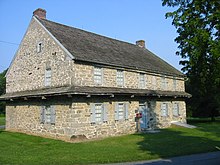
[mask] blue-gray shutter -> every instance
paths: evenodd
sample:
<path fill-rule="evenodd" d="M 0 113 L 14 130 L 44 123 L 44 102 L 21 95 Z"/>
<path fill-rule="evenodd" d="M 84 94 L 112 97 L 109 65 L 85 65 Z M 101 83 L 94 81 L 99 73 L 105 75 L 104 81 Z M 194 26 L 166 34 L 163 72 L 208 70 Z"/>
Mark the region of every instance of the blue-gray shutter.
<path fill-rule="evenodd" d="M 115 103 L 115 120 L 119 120 L 119 114 L 118 107 L 118 103 Z"/>
<path fill-rule="evenodd" d="M 104 123 L 106 121 L 108 121 L 108 105 L 109 104 L 105 103 L 103 105 L 103 119 Z"/>
<path fill-rule="evenodd" d="M 95 121 L 95 104 L 94 103 L 90 103 L 90 109 L 91 115 L 90 120 L 91 118 L 91 123 L 95 123 L 96 119 Z"/>
<path fill-rule="evenodd" d="M 44 123 L 45 121 L 45 106 L 41 106 L 40 119 L 40 123 Z"/>
<path fill-rule="evenodd" d="M 53 105 L 50 106 L 51 116 L 51 124 L 55 124 L 56 114 L 55 110 L 55 106 Z"/>
<path fill-rule="evenodd" d="M 127 101 L 124 105 L 124 106 L 125 119 L 128 119 L 129 107 L 129 103 Z"/>

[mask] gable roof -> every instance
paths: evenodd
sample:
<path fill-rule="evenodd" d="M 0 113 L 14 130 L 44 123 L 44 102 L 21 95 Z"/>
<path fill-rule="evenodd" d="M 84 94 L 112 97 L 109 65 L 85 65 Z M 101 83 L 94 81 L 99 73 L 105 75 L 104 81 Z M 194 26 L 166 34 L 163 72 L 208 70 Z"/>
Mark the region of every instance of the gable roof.
<path fill-rule="evenodd" d="M 136 45 L 103 36 L 68 26 L 57 23 L 44 19 L 40 19 L 36 17 L 43 26 L 73 55 L 75 61 L 82 61 L 95 63 L 114 66 L 125 68 L 129 68 L 132 69 L 164 74 L 174 76 L 183 76 L 183 74 L 179 71 L 163 60 L 148 50 L 149 49 L 141 48 Z"/>

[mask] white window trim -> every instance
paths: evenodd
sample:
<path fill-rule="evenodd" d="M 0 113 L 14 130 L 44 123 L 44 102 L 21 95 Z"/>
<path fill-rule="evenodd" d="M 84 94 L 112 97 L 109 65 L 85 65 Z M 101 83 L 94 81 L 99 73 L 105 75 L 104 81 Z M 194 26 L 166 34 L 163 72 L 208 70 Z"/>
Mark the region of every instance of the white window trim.
<path fill-rule="evenodd" d="M 125 81 L 125 72 L 123 70 L 117 69 L 116 72 L 116 83 L 118 87 L 124 87 Z M 123 77 L 122 81 L 123 80 L 122 84 L 119 84 L 118 81 L 118 77 L 119 79 L 118 74 L 120 72 L 122 72 L 122 79 Z"/>
<path fill-rule="evenodd" d="M 102 67 L 94 66 L 93 73 L 94 84 L 99 85 L 103 85 L 103 68 Z M 95 72 L 95 68 L 99 68 L 101 71 L 101 82 L 96 82 L 95 77 L 96 76 Z M 99 75 L 98 74 L 98 76 L 99 76 Z"/>
<path fill-rule="evenodd" d="M 52 76 L 52 69 L 51 68 L 47 68 L 45 71 L 45 78 L 44 85 L 47 87 L 51 86 Z M 50 76 L 47 75 L 50 70 Z M 49 82 L 48 84 L 48 80 L 50 80 Z"/>
<path fill-rule="evenodd" d="M 179 111 L 179 103 L 173 103 L 173 116 L 177 117 L 180 116 L 180 111 Z M 175 109 L 175 108 L 177 108 Z M 175 107 L 176 106 L 176 107 Z"/>
<path fill-rule="evenodd" d="M 116 102 L 115 105 L 115 121 L 122 121 L 129 120 L 129 103 L 127 102 Z M 123 117 L 119 118 L 119 104 L 122 104 L 123 109 L 122 116 Z"/>
<path fill-rule="evenodd" d="M 161 104 L 161 116 L 164 117 L 168 117 L 169 113 L 169 109 L 168 104 L 169 103 L 163 102 Z M 163 108 L 164 104 L 166 106 L 165 113 L 164 115 L 164 108 L 163 110 L 164 106 Z"/>
<path fill-rule="evenodd" d="M 37 53 L 41 53 L 42 52 L 43 44 L 42 42 L 38 42 L 37 45 Z"/>
<path fill-rule="evenodd" d="M 108 104 L 106 103 L 92 103 L 90 104 L 91 108 L 91 124 L 97 124 L 106 123 L 108 120 Z M 100 105 L 101 107 L 101 114 L 100 119 L 98 122 L 97 120 L 96 105 Z"/>
<path fill-rule="evenodd" d="M 167 78 L 164 76 L 165 77 L 161 77 L 161 89 L 163 90 L 167 90 L 168 86 Z"/>
<path fill-rule="evenodd" d="M 143 73 L 139 73 L 139 88 L 144 89 L 146 88 L 146 75 Z M 141 80 L 141 76 L 143 76 L 143 81 L 144 79 L 143 84 L 142 84 Z"/>
<path fill-rule="evenodd" d="M 55 106 L 53 105 L 43 105 L 45 106 L 41 106 L 41 110 L 40 119 L 42 121 L 39 121 L 43 124 L 55 124 L 56 119 L 56 115 Z M 49 109 L 49 114 L 47 114 L 47 112 Z M 49 121 L 47 120 L 48 118 L 49 115 Z"/>

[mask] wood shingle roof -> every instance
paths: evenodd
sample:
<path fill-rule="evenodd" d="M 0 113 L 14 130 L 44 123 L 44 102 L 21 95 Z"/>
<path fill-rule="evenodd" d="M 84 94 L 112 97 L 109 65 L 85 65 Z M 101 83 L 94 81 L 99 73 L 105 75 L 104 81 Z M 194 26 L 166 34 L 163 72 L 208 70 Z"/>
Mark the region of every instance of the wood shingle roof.
<path fill-rule="evenodd" d="M 154 54 L 147 49 L 138 47 L 137 45 L 132 44 L 114 39 L 113 39 L 96 34 L 75 28 L 50 21 L 45 19 L 41 19 L 37 18 L 42 25 L 71 53 L 74 57 L 76 61 L 82 61 L 95 63 L 114 66 L 118 67 L 127 68 L 143 71 L 166 74 L 164 75 L 178 76 L 182 77 L 183 75 L 182 73 Z"/>

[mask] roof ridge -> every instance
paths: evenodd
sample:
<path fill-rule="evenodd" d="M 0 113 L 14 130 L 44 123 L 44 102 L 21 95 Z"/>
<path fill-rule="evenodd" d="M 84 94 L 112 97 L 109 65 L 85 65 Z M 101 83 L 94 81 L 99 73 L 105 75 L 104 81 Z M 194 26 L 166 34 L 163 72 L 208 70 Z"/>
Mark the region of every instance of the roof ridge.
<path fill-rule="evenodd" d="M 183 76 L 183 73 L 161 58 L 146 48 L 141 48 L 135 44 L 134 44 L 105 36 L 84 30 L 59 23 L 49 20 L 36 18 L 71 54 L 74 54 L 75 60 L 84 61 L 103 64 L 116 66 L 144 71 L 149 71 L 155 73 L 181 77 Z"/>
<path fill-rule="evenodd" d="M 56 24 L 60 26 L 62 26 L 75 29 L 80 31 L 94 35 L 95 35 L 106 38 L 112 40 L 124 43 L 131 45 L 132 45 L 141 49 L 144 49 L 142 48 L 141 48 L 138 46 L 136 44 L 121 40 L 112 38 L 111 37 L 99 34 L 98 34 L 94 32 L 89 31 L 75 27 L 68 25 L 53 21 L 46 19 L 44 19 L 36 18 L 40 21 L 45 21 L 50 22 Z M 145 49 L 147 49 L 146 47 Z"/>

